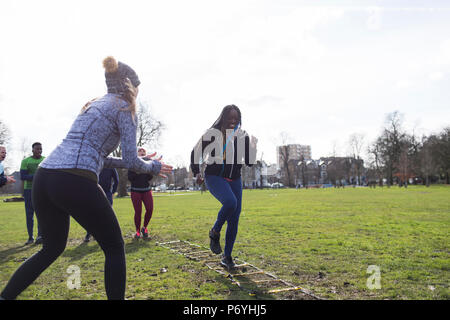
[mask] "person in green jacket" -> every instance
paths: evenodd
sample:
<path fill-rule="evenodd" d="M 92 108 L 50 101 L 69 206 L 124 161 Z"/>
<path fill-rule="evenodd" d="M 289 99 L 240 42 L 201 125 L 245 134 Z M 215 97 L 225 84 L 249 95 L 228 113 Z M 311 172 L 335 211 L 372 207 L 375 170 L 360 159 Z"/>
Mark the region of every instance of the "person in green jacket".
<path fill-rule="evenodd" d="M 20 171 L 21 180 L 25 181 L 24 182 L 24 190 L 23 195 L 25 202 L 26 221 L 27 229 L 29 237 L 25 245 L 32 244 L 34 241 L 33 235 L 34 219 L 34 210 L 32 202 L 32 185 L 33 177 L 39 165 L 44 159 L 45 157 L 42 156 L 42 144 L 38 142 L 34 142 L 32 146 L 32 151 L 33 155 L 22 160 Z M 34 244 L 38 244 L 42 243 L 42 238 L 40 229 L 38 223 L 38 235 Z"/>

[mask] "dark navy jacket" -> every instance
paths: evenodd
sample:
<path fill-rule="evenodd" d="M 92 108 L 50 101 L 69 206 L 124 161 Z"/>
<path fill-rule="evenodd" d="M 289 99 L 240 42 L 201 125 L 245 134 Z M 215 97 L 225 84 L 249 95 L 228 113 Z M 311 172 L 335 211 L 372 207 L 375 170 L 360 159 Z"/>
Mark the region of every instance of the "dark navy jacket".
<path fill-rule="evenodd" d="M 241 172 L 242 164 L 238 163 L 237 152 L 233 152 L 233 158 L 232 163 L 228 163 L 218 164 L 216 163 L 207 165 L 205 171 L 205 175 L 213 175 L 228 178 L 233 180 L 238 178 L 241 176 Z M 253 165 L 250 158 L 250 139 L 247 133 L 243 130 L 243 134 L 240 135 L 240 139 L 244 139 L 245 154 L 244 155 L 244 162 L 248 167 Z M 193 173 L 195 175 L 199 173 L 201 169 L 199 163 L 199 159 L 195 159 L 195 151 L 196 147 L 195 146 L 191 153 L 191 162 L 190 166 Z M 210 141 L 204 140 L 196 144 L 199 148 L 201 144 L 201 153 L 203 153 L 206 147 L 214 141 L 213 137 Z M 229 143 L 228 146 L 233 148 L 232 149 L 237 151 L 237 137 L 233 138 L 233 143 Z M 211 151 L 211 156 L 215 157 L 215 152 Z"/>
<path fill-rule="evenodd" d="M 103 168 L 99 176 L 99 185 L 101 186 L 105 193 L 109 193 L 113 194 L 117 191 L 118 183 L 118 174 L 115 168 Z"/>

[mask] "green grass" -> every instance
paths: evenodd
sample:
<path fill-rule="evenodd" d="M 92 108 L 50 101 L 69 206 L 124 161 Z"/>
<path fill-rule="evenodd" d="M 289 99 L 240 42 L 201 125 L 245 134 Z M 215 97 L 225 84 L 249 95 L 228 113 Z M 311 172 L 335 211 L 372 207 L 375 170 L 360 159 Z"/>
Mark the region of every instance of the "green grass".
<path fill-rule="evenodd" d="M 283 279 L 307 289 L 326 299 L 449 299 L 450 241 L 450 186 L 418 187 L 406 188 L 375 188 L 317 189 L 245 190 L 238 235 L 233 252 L 234 256 L 253 264 Z M 127 283 L 126 298 L 132 299 L 261 299 L 261 296 L 250 296 L 227 279 L 197 262 L 189 260 L 155 244 L 157 241 L 186 240 L 208 247 L 208 232 L 215 220 L 220 203 L 208 193 L 192 192 L 188 195 L 155 194 L 155 210 L 150 225 L 152 240 L 135 242 L 132 238 L 134 228 L 132 204 L 130 198 L 114 199 L 114 208 L 122 228 L 127 256 Z M 72 219 L 66 251 L 26 290 L 20 295 L 18 299 L 106 299 L 103 280 L 104 255 L 95 241 L 83 245 L 84 230 Z M 0 203 L 0 288 L 4 287 L 14 271 L 24 260 L 39 250 L 39 246 L 23 246 L 26 240 L 24 203 Z M 366 283 L 370 274 L 366 273 L 369 265 L 377 265 L 381 271 L 381 290 L 368 290 Z M 69 275 L 66 271 L 70 265 L 78 265 L 81 271 L 81 289 L 69 290 L 66 284 Z M 263 297 L 268 299 L 301 298 L 294 295 L 274 295 Z"/>

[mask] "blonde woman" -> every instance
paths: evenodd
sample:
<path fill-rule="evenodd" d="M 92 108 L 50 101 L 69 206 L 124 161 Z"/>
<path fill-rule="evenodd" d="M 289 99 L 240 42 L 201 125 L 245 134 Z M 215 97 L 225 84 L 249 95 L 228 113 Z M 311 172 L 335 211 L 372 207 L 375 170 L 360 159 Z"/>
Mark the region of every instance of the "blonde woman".
<path fill-rule="evenodd" d="M 17 270 L 1 293 L 2 299 L 14 299 L 34 281 L 64 251 L 68 237 L 70 217 L 72 217 L 95 238 L 105 254 L 105 270 L 104 277 L 107 299 L 124 299 L 126 278 L 126 265 L 123 239 L 120 227 L 112 207 L 98 183 L 98 176 L 103 167 L 126 168 L 157 175 L 171 172 L 172 167 L 158 161 L 144 161 L 137 156 L 136 147 L 136 136 L 137 120 L 135 115 L 136 99 L 140 82 L 134 70 L 124 63 L 118 62 L 112 57 L 106 57 L 103 62 L 108 93 L 102 97 L 91 101 L 82 108 L 82 112 L 75 120 L 65 139 L 40 165 L 34 177 L 32 198 L 43 237 L 43 248 L 23 263 Z M 122 158 L 107 157 L 111 152 L 116 149 L 120 142 L 122 150 Z"/>

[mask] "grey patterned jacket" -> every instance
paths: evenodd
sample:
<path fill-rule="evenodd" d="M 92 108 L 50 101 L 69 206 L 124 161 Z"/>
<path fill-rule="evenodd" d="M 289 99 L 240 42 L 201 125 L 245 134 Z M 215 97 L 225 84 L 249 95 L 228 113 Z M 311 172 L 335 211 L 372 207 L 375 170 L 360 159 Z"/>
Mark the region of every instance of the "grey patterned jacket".
<path fill-rule="evenodd" d="M 138 119 L 133 120 L 130 111 L 120 110 L 128 107 L 128 103 L 115 94 L 107 94 L 92 102 L 86 111 L 77 117 L 65 139 L 57 147 L 40 165 L 40 167 L 51 169 L 84 169 L 96 173 L 97 178 L 103 167 L 116 168 L 128 168 L 136 172 L 149 173 L 156 175 L 160 172 L 161 163 L 157 161 L 144 161 L 137 156 L 136 137 Z M 122 158 L 108 157 L 110 153 L 116 149 L 121 142 Z"/>

